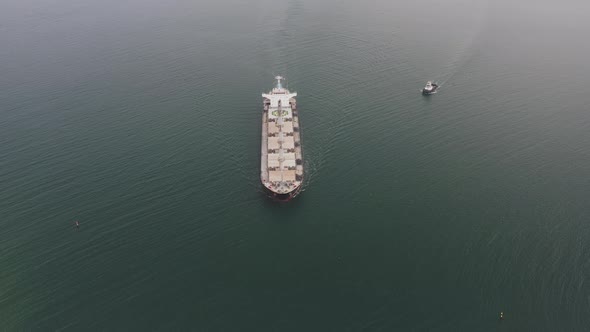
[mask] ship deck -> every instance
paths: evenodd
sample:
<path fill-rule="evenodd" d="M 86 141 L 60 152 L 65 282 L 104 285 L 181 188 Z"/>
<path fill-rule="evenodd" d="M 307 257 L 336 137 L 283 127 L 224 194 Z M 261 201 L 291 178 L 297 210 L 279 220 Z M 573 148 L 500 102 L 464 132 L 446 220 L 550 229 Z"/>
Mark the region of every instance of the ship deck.
<path fill-rule="evenodd" d="M 261 180 L 264 186 L 271 191 L 278 194 L 288 194 L 295 191 L 300 187 L 303 180 L 303 166 L 299 119 L 297 111 L 295 98 L 290 98 L 288 107 L 282 107 L 279 105 L 271 108 L 269 100 L 265 99 L 262 123 L 261 166 Z"/>

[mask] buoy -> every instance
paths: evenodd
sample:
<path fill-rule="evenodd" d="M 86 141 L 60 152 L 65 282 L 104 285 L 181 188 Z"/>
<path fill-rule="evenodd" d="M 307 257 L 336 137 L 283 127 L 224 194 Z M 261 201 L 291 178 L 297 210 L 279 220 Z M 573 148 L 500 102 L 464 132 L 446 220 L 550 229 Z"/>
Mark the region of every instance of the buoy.
<path fill-rule="evenodd" d="M 500 312 L 500 318 L 501 320 L 505 317 L 504 316 L 503 312 Z"/>

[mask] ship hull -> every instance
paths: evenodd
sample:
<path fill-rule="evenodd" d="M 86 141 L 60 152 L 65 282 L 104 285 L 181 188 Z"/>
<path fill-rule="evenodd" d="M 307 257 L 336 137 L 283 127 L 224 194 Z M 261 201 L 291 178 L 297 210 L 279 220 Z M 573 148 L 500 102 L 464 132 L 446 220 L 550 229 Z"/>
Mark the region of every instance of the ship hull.
<path fill-rule="evenodd" d="M 303 159 L 298 111 L 295 98 L 296 94 L 282 87 L 279 83 L 275 89 L 268 93 L 263 95 L 263 105 L 262 124 L 260 178 L 264 189 L 268 196 L 277 201 L 289 201 L 300 193 L 303 181 Z"/>
<path fill-rule="evenodd" d="M 289 193 L 277 193 L 264 186 L 263 186 L 266 196 L 275 201 L 280 202 L 287 202 L 291 200 L 300 194 L 302 186 L 301 185 Z"/>

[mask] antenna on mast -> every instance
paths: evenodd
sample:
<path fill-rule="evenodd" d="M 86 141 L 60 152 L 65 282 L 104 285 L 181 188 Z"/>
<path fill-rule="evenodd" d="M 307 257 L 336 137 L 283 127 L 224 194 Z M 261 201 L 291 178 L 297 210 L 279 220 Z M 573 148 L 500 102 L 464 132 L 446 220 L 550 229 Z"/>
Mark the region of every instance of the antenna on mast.
<path fill-rule="evenodd" d="M 281 76 L 276 76 L 275 78 L 277 81 L 277 89 L 282 89 L 282 87 L 281 80 L 282 80 L 285 78 Z"/>

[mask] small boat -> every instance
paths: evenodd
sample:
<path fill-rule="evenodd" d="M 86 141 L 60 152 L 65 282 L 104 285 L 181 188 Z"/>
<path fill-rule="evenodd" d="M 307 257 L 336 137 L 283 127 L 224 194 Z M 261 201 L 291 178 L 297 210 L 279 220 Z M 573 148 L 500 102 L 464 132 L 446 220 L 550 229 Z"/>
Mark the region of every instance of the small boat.
<path fill-rule="evenodd" d="M 436 93 L 436 92 L 439 87 L 440 86 L 432 82 L 433 81 L 428 81 L 426 85 L 422 90 L 422 94 L 424 95 L 428 95 Z"/>

